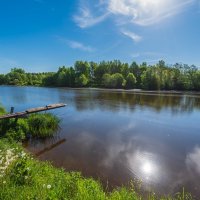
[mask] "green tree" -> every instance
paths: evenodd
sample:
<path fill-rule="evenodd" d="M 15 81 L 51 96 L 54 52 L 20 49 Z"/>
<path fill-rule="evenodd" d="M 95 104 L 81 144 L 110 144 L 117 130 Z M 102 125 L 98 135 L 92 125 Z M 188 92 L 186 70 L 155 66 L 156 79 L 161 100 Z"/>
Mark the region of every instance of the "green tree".
<path fill-rule="evenodd" d="M 111 86 L 112 78 L 111 80 L 111 75 L 106 73 L 106 74 L 103 75 L 102 81 L 102 85 L 107 88 L 110 88 Z"/>
<path fill-rule="evenodd" d="M 23 69 L 19 68 L 15 68 L 11 69 L 11 70 L 8 74 L 7 73 L 5 77 L 7 81 L 6 80 L 7 84 L 12 85 L 27 85 L 27 81 L 25 71 Z"/>
<path fill-rule="evenodd" d="M 90 72 L 90 66 L 88 62 L 86 60 L 85 62 L 81 61 L 76 61 L 74 66 L 76 75 L 78 77 L 83 74 L 84 74 L 86 78 L 89 78 Z"/>
<path fill-rule="evenodd" d="M 145 71 L 144 71 L 141 77 L 142 83 L 142 88 L 148 90 L 160 90 L 160 78 L 156 67 L 150 67 Z"/>
<path fill-rule="evenodd" d="M 77 78 L 76 79 L 76 85 L 82 87 L 86 86 L 87 85 L 89 80 L 88 79 L 88 78 L 83 74 L 81 75 Z"/>
<path fill-rule="evenodd" d="M 123 75 L 119 73 L 116 73 L 112 75 L 111 78 L 111 87 L 114 88 L 122 88 L 126 85 L 126 81 L 123 76 Z"/>
<path fill-rule="evenodd" d="M 95 78 L 95 83 L 99 86 L 101 86 L 102 80 L 102 78 L 105 73 L 109 73 L 108 66 L 107 62 L 103 61 L 102 62 L 101 61 L 97 67 L 94 72 Z"/>
<path fill-rule="evenodd" d="M 6 79 L 4 74 L 0 74 L 0 85 L 2 85 L 6 83 Z"/>
<path fill-rule="evenodd" d="M 136 79 L 136 78 L 133 73 L 129 73 L 126 79 L 126 88 L 130 89 L 135 88 L 137 80 Z"/>

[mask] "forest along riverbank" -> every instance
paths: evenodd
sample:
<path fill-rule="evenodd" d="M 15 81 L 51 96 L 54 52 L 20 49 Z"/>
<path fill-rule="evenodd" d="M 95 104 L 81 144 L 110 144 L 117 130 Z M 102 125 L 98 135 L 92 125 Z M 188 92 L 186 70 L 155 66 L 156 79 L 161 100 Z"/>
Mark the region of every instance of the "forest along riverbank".
<path fill-rule="evenodd" d="M 103 88 L 128 89 L 132 89 L 136 88 L 148 90 L 161 90 L 200 91 L 200 71 L 198 67 L 191 65 L 177 63 L 173 65 L 167 65 L 162 59 L 156 64 L 152 65 L 148 65 L 144 61 L 142 64 L 138 64 L 135 62 L 130 63 L 132 64 L 124 63 L 118 60 L 117 60 L 107 62 L 103 61 L 98 63 L 93 62 L 81 61 L 76 61 L 73 67 L 61 67 L 55 72 L 29 73 L 24 70 L 20 68 L 13 68 L 9 73 L 5 74 L 0 74 L 0 85 L 15 85 L 44 86 L 67 87 L 98 87 Z"/>

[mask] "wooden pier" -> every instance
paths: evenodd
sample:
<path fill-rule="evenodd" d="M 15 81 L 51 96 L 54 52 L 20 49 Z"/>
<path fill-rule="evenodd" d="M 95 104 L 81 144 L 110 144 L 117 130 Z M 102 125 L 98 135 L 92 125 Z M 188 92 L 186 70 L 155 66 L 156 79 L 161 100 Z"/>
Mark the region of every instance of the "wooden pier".
<path fill-rule="evenodd" d="M 67 105 L 62 103 L 58 103 L 56 104 L 51 104 L 47 105 L 44 107 L 42 107 L 32 108 L 25 111 L 21 112 L 12 113 L 0 116 L 0 120 L 4 119 L 17 118 L 21 118 L 26 116 L 26 115 L 39 112 L 44 111 L 55 109 L 59 108 L 64 107 Z M 13 111 L 14 109 L 12 106 L 11 110 Z"/>

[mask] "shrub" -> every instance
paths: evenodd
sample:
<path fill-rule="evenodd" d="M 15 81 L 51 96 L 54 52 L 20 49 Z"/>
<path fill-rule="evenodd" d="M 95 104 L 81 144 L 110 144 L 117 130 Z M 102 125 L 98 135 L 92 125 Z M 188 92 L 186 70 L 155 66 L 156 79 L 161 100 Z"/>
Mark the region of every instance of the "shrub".
<path fill-rule="evenodd" d="M 30 117 L 28 119 L 29 132 L 31 136 L 35 137 L 42 138 L 53 136 L 53 135 L 59 128 L 59 124 L 60 120 L 55 116 L 49 113 L 46 113 L 42 114 L 36 114 L 30 115 Z"/>
<path fill-rule="evenodd" d="M 50 113 L 44 113 L 40 114 L 33 114 L 28 116 L 28 118 L 12 119 L 8 119 L 0 120 L 0 135 L 1 137 L 6 136 L 9 140 L 22 141 L 26 139 L 31 136 L 34 137 L 42 138 L 49 137 L 53 136 L 56 131 L 58 130 L 60 121 L 57 117 Z M 2 107 L 0 107 L 0 113 L 5 113 L 5 109 Z"/>

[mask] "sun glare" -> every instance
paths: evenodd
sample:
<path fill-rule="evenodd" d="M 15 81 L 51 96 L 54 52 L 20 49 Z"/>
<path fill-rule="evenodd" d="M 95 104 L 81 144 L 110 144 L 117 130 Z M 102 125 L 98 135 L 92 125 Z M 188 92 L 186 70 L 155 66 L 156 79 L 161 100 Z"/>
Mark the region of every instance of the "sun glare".
<path fill-rule="evenodd" d="M 144 166 L 143 164 L 142 169 L 143 173 L 147 174 L 145 175 L 150 175 L 152 173 L 153 169 L 153 167 L 151 163 L 150 162 L 146 162 L 145 164 L 144 162 Z"/>

